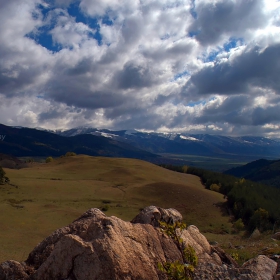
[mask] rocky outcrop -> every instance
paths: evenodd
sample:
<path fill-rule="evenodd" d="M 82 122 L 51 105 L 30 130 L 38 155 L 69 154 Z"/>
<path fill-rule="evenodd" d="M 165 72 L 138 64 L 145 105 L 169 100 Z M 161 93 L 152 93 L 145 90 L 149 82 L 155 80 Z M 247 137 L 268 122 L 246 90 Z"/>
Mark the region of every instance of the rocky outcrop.
<path fill-rule="evenodd" d="M 242 267 L 246 269 L 248 269 L 255 272 L 256 273 L 258 278 L 256 279 L 268 280 L 273 279 L 270 277 L 275 275 L 277 267 L 277 263 L 274 261 L 263 255 L 259 255 L 259 256 L 244 263 Z"/>
<path fill-rule="evenodd" d="M 180 212 L 179 212 L 175 209 L 164 209 L 159 207 L 153 206 L 149 206 L 145 208 L 130 222 L 134 223 L 149 224 L 155 226 L 153 227 L 158 227 L 159 225 L 159 221 L 162 221 L 168 223 L 174 223 L 178 221 L 181 222 L 182 220 L 182 216 Z"/>
<path fill-rule="evenodd" d="M 98 209 L 90 209 L 68 226 L 57 230 L 39 244 L 35 248 L 29 255 L 28 259 L 23 263 L 12 261 L 3 262 L 0 266 L 0 280 L 63 280 L 116 280 L 167 279 L 166 275 L 158 270 L 158 263 L 167 262 L 182 261 L 181 254 L 173 240 L 161 231 L 158 226 L 160 220 L 171 223 L 182 220 L 181 214 L 174 209 L 165 209 L 152 206 L 146 208 L 130 222 L 126 222 L 116 217 L 108 217 Z M 183 231 L 181 237 L 185 243 L 192 245 L 198 256 L 199 262 L 194 275 L 194 279 L 273 279 L 276 272 L 277 263 L 264 256 L 260 256 L 246 263 L 242 268 L 238 267 L 234 260 L 221 249 L 210 245 L 206 239 L 195 226 L 190 226 Z"/>

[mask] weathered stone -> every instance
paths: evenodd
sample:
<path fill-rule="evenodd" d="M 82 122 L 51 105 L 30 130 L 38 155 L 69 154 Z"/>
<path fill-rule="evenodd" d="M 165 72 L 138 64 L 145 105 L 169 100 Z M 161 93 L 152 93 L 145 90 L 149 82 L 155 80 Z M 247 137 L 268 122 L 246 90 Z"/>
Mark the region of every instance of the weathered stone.
<path fill-rule="evenodd" d="M 162 232 L 157 226 L 160 219 L 171 223 L 181 220 L 181 214 L 174 209 L 164 209 L 151 206 L 146 208 L 131 222 L 126 222 L 116 217 L 108 217 L 98 209 L 90 209 L 68 226 L 57 230 L 35 247 L 24 264 L 9 260 L 0 265 L 0 280 L 100 280 L 146 280 L 155 279 L 166 280 L 167 276 L 158 270 L 158 264 L 164 262 L 182 261 L 182 257 L 178 248 L 172 239 Z M 194 274 L 194 279 L 243 279 L 247 280 L 264 279 L 273 279 L 276 275 L 277 263 L 264 256 L 260 256 L 246 263 L 242 268 L 238 268 L 236 262 L 221 249 L 210 245 L 206 239 L 195 226 L 190 226 L 179 234 L 183 242 L 192 246 L 197 253 L 199 263 Z"/>
<path fill-rule="evenodd" d="M 271 259 L 277 263 L 277 269 L 276 274 L 279 274 L 280 276 L 280 255 L 271 255 L 270 258 Z"/>
<path fill-rule="evenodd" d="M 229 265 L 233 267 L 238 267 L 238 264 L 237 263 L 230 255 L 226 254 L 224 250 L 217 246 L 211 246 L 211 250 L 217 254 L 220 258 L 222 262 L 223 263 Z"/>
<path fill-rule="evenodd" d="M 32 279 L 48 280 L 46 279 L 75 279 L 79 280 L 94 279 L 158 279 L 165 279 L 160 276 L 162 273 L 158 271 L 157 264 L 162 261 L 174 261 L 181 258 L 180 254 L 175 244 L 158 229 L 148 224 L 134 224 L 129 222 L 125 222 L 115 217 L 106 217 L 99 209 L 91 209 L 67 227 L 59 230 L 54 233 L 35 248 L 28 258 L 27 263 L 31 266 L 36 266 L 37 270 Z"/>
<path fill-rule="evenodd" d="M 0 266 L 0 280 L 24 280 L 29 279 L 29 273 L 30 275 L 33 271 L 34 272 L 32 268 L 28 267 L 23 263 L 20 263 L 16 261 L 14 261 L 10 260 L 12 261 L 7 261 L 2 263 Z"/>
<path fill-rule="evenodd" d="M 182 215 L 175 209 L 169 208 L 171 209 L 165 209 L 158 207 L 154 206 L 150 206 L 145 208 L 130 222 L 134 223 L 149 224 L 154 226 L 157 227 L 159 226 L 159 221 L 163 221 L 167 223 L 174 223 L 178 221 L 182 221 Z"/>
<path fill-rule="evenodd" d="M 275 276 L 277 267 L 277 263 L 274 261 L 263 255 L 259 255 L 259 256 L 255 258 L 250 260 L 243 264 L 242 268 L 245 268 L 256 272 L 257 273 L 257 277 L 256 280 L 271 280 Z"/>
<path fill-rule="evenodd" d="M 276 232 L 276 233 L 272 235 L 272 238 L 278 240 L 280 240 L 280 232 Z"/>

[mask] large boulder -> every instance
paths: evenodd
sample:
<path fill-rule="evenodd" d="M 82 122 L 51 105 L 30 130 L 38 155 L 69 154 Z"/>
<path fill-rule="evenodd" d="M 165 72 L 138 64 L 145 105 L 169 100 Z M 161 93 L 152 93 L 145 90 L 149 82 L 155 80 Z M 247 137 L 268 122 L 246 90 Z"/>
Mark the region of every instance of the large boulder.
<path fill-rule="evenodd" d="M 269 280 L 274 278 L 277 268 L 277 263 L 274 261 L 263 255 L 259 255 L 259 256 L 244 263 L 242 267 L 253 271 L 256 272 L 257 276 L 256 280 L 257 279 L 264 280 Z"/>
<path fill-rule="evenodd" d="M 159 226 L 159 221 L 169 223 L 181 222 L 182 221 L 182 217 L 181 213 L 177 211 L 178 210 L 172 208 L 168 209 L 164 209 L 159 207 L 153 206 L 149 206 L 145 208 L 130 222 L 134 223 L 149 224 L 154 226 L 157 227 Z"/>
<path fill-rule="evenodd" d="M 167 279 L 166 275 L 158 270 L 158 264 L 164 262 L 182 261 L 181 254 L 173 240 L 165 234 L 157 227 L 160 219 L 172 223 L 182 220 L 179 212 L 173 209 L 164 209 L 152 206 L 144 209 L 132 222 L 126 222 L 116 217 L 108 217 L 98 209 L 90 209 L 79 218 L 66 227 L 57 230 L 35 247 L 25 262 L 21 263 L 10 261 L 5 262 L 0 265 L 0 280 L 92 280 L 96 279 L 101 280 L 121 280 Z M 265 256 L 260 259 L 247 264 L 242 268 L 238 268 L 236 263 L 221 249 L 211 246 L 206 239 L 195 226 L 190 226 L 180 234 L 185 243 L 192 245 L 198 256 L 199 263 L 194 274 L 194 279 L 240 279 L 259 279 L 273 279 L 275 273 L 273 270 L 276 262 L 269 262 Z M 263 273 L 259 272 L 261 262 L 265 263 Z M 260 274 L 265 278 L 258 278 Z"/>

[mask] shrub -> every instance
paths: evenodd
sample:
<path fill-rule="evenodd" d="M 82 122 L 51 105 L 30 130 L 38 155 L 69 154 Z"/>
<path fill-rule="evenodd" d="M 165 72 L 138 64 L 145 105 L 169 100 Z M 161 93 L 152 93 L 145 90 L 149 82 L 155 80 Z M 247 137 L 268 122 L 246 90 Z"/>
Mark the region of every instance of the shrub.
<path fill-rule="evenodd" d="M 269 222 L 269 214 L 267 210 L 260 208 L 254 212 L 254 213 L 249 222 L 249 230 L 253 231 L 256 227 L 257 228 L 261 231 L 264 231 L 270 229 L 271 226 Z"/>
<path fill-rule="evenodd" d="M 76 156 L 76 153 L 74 152 L 68 152 L 64 155 L 67 157 L 72 156 Z"/>
<path fill-rule="evenodd" d="M 53 158 L 52 157 L 48 157 L 48 159 L 47 157 L 45 162 L 48 163 L 53 161 Z"/>
<path fill-rule="evenodd" d="M 210 186 L 210 190 L 217 192 L 220 192 L 220 186 L 217 184 L 211 184 Z"/>
<path fill-rule="evenodd" d="M 109 205 L 107 204 L 103 206 L 102 205 L 101 211 L 105 212 L 109 210 Z"/>
<path fill-rule="evenodd" d="M 237 262 L 239 259 L 239 254 L 237 252 L 233 252 L 232 254 L 231 252 L 231 257 Z"/>
<path fill-rule="evenodd" d="M 241 218 L 239 218 L 235 223 L 234 221 L 233 226 L 235 230 L 240 231 L 244 229 L 244 227 L 245 227 L 243 222 Z"/>
<path fill-rule="evenodd" d="M 3 183 L 7 182 L 8 178 L 4 175 L 6 174 L 4 170 L 3 171 L 2 167 L 0 167 L 0 184 L 5 184 Z"/>
<path fill-rule="evenodd" d="M 102 200 L 102 203 L 106 204 L 110 204 L 112 202 L 109 200 Z"/>
<path fill-rule="evenodd" d="M 182 231 L 186 228 L 186 224 L 179 222 L 170 225 L 164 222 L 160 222 L 160 226 L 163 231 L 170 237 L 171 237 L 174 242 L 182 255 L 183 263 L 179 261 L 159 263 L 158 266 L 159 270 L 165 273 L 170 280 L 189 280 L 193 278 L 193 273 L 196 266 L 198 262 L 198 258 L 195 251 L 193 247 L 185 244 L 180 236 Z"/>

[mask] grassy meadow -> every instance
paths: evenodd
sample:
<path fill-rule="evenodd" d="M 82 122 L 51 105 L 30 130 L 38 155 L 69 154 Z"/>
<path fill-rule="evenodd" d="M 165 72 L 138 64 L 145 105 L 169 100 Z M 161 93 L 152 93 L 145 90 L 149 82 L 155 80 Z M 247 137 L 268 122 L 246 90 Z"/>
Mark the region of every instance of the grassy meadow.
<path fill-rule="evenodd" d="M 228 217 L 222 216 L 219 208 L 214 204 L 224 202 L 222 195 L 205 189 L 201 184 L 199 178 L 195 176 L 177 173 L 140 160 L 93 157 L 81 155 L 72 157 L 59 158 L 48 164 L 32 163 L 30 167 L 17 170 L 13 169 L 4 169 L 12 184 L 0 186 L 0 223 L 2 229 L 0 233 L 0 262 L 9 259 L 24 260 L 35 245 L 57 228 L 67 225 L 88 209 L 94 207 L 107 210 L 105 215 L 114 215 L 128 221 L 132 219 L 141 209 L 149 205 L 155 205 L 168 208 L 173 207 L 177 209 L 182 213 L 187 224 L 196 224 L 201 230 L 214 226 L 209 224 L 210 219 L 215 221 L 215 226 L 220 227 L 228 224 Z"/>
<path fill-rule="evenodd" d="M 192 175 L 179 173 L 165 169 L 147 162 L 133 159 L 92 157 L 83 155 L 59 158 L 49 163 L 31 163 L 29 167 L 17 170 L 13 169 L 5 169 L 6 174 L 10 179 L 10 185 L 0 185 L 0 262 L 10 259 L 21 261 L 25 260 L 32 249 L 41 241 L 56 229 L 67 225 L 77 218 L 89 208 L 96 207 L 103 209 L 108 216 L 113 215 L 128 221 L 138 214 L 140 209 L 150 205 L 154 205 L 166 208 L 175 208 L 181 212 L 187 225 L 194 224 L 211 239 L 226 244 L 230 241 L 235 242 L 236 236 L 231 234 L 231 225 L 228 214 L 219 205 L 226 201 L 221 194 L 205 189 L 198 177 Z"/>

